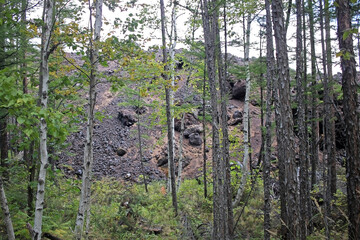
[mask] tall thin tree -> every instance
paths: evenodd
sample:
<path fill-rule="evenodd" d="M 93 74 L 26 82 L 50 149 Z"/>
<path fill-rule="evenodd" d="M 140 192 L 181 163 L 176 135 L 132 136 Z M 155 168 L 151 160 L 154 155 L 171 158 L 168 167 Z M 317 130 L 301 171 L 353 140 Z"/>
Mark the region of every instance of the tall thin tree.
<path fill-rule="evenodd" d="M 226 185 L 226 156 L 229 152 L 226 152 L 227 145 L 220 146 L 220 128 L 224 126 L 224 117 L 219 110 L 223 111 L 224 106 L 219 108 L 217 87 L 220 87 L 220 96 L 221 98 L 225 96 L 222 88 L 224 87 L 223 76 L 224 76 L 222 60 L 220 60 L 221 56 L 218 22 L 219 18 L 218 12 L 219 10 L 219 6 L 216 1 L 211 1 L 203 0 L 201 2 L 204 38 L 205 38 L 205 46 L 207 73 L 209 83 L 211 99 L 211 105 L 212 109 L 211 113 L 212 139 L 212 156 L 213 178 L 213 228 L 212 239 L 232 239 L 232 225 L 231 216 L 228 211 L 230 206 L 228 206 L 229 202 Z M 222 78 L 219 83 L 216 78 L 216 59 L 218 62 L 219 78 Z"/>
<path fill-rule="evenodd" d="M 270 235 L 271 221 L 270 217 L 271 207 L 271 197 L 270 193 L 271 183 L 270 174 L 271 152 L 271 113 L 272 99 L 273 91 L 272 90 L 275 77 L 276 76 L 274 62 L 275 64 L 274 52 L 273 35 L 271 17 L 270 4 L 270 0 L 265 0 L 266 18 L 266 41 L 267 47 L 266 60 L 267 70 L 266 75 L 267 81 L 266 104 L 266 114 L 265 125 L 266 129 L 265 146 L 265 154 L 263 168 L 264 194 L 264 240 L 270 240 Z"/>
<path fill-rule="evenodd" d="M 95 24 L 93 27 L 92 14 L 92 9 L 93 7 L 90 1 L 88 1 L 90 14 L 89 13 L 90 26 L 89 49 L 90 66 L 89 83 L 89 103 L 87 117 L 87 126 L 86 141 L 84 149 L 84 157 L 81 192 L 79 206 L 75 226 L 75 234 L 76 239 L 81 240 L 83 233 L 84 220 L 86 219 L 87 226 L 89 226 L 90 218 L 90 204 L 92 169 L 94 159 L 93 158 L 93 139 L 94 117 L 94 113 L 96 101 L 96 93 L 95 89 L 97 81 L 97 70 L 99 54 L 99 45 L 102 22 L 102 10 L 103 0 L 98 0 L 94 2 L 96 11 L 95 14 Z M 86 231 L 86 236 L 88 233 L 88 228 Z"/>
<path fill-rule="evenodd" d="M 171 100 L 171 96 L 170 89 L 171 87 L 169 83 L 166 71 L 168 70 L 167 48 L 166 44 L 165 25 L 165 11 L 164 0 L 160 0 L 161 19 L 162 41 L 162 45 L 163 61 L 165 73 L 163 75 L 165 82 L 166 107 L 167 128 L 168 146 L 168 161 L 170 172 L 168 173 L 170 177 L 170 187 L 172 198 L 172 202 L 176 216 L 178 211 L 176 191 L 175 175 L 174 150 L 174 138 L 172 128 L 172 119 Z"/>
<path fill-rule="evenodd" d="M 345 129 L 346 143 L 346 166 L 347 188 L 347 192 L 349 227 L 348 231 L 349 235 L 349 239 L 353 240 L 360 239 L 360 177 L 360 141 L 359 116 L 358 112 L 359 106 L 357 90 L 358 90 L 357 79 L 356 64 L 354 56 L 351 19 L 351 11 L 350 0 L 336 0 L 337 12 L 338 34 L 339 46 L 341 53 L 342 82 L 343 94 L 343 108 L 346 130 Z"/>
<path fill-rule="evenodd" d="M 298 236 L 298 211 L 299 213 L 297 195 L 297 178 L 295 162 L 295 153 L 293 123 L 292 112 L 290 102 L 290 81 L 289 64 L 286 37 L 286 31 L 284 21 L 283 4 L 281 0 L 274 0 L 272 3 L 272 12 L 274 32 L 276 46 L 276 50 L 278 74 L 278 78 L 274 88 L 277 89 L 276 98 L 276 107 L 275 116 L 277 128 L 276 129 L 277 134 L 278 150 L 279 178 L 281 191 L 280 196 L 282 228 L 282 239 L 296 239 Z"/>
<path fill-rule="evenodd" d="M 44 3 L 43 19 L 42 46 L 41 56 L 40 77 L 40 87 L 39 91 L 40 95 L 40 102 L 41 110 L 46 114 L 48 102 L 49 65 L 47 60 L 49 60 L 51 35 L 53 26 L 53 22 L 54 0 L 45 0 Z M 32 239 L 37 240 L 41 240 L 42 228 L 42 221 L 44 205 L 45 190 L 46 170 L 48 163 L 47 138 L 47 124 L 45 114 L 40 119 L 40 164 L 36 197 L 35 210 L 34 225 L 32 235 Z"/>
<path fill-rule="evenodd" d="M 302 206 L 300 209 L 299 221 L 300 233 L 300 239 L 306 239 L 308 234 L 307 230 L 308 216 L 307 212 L 308 196 L 308 180 L 307 157 L 306 153 L 307 151 L 307 135 L 305 109 L 305 102 L 304 95 L 306 84 L 304 80 L 303 71 L 304 68 L 303 63 L 303 38 L 302 32 L 303 23 L 302 25 L 303 13 L 303 4 L 302 0 L 296 0 L 296 27 L 297 25 L 296 32 L 296 72 L 297 94 L 297 125 L 299 141 L 299 150 L 300 172 L 300 206 Z"/>

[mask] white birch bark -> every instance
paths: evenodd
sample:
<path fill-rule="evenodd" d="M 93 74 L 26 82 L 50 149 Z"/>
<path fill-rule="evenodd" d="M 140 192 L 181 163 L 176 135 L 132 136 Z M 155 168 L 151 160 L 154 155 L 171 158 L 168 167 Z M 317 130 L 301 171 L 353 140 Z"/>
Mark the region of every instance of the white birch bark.
<path fill-rule="evenodd" d="M 40 240 L 42 232 L 42 219 L 44 206 L 45 184 L 46 174 L 46 170 L 48 163 L 47 140 L 47 124 L 44 116 L 42 116 L 40 120 L 40 159 L 41 163 L 39 173 L 36 198 L 35 209 L 34 227 L 33 228 L 32 239 Z M 43 15 L 44 22 L 44 26 L 42 35 L 42 42 L 43 50 L 41 53 L 41 70 L 40 79 L 41 83 L 40 96 L 41 110 L 45 112 L 47 111 L 48 97 L 48 91 L 49 73 L 48 64 L 49 50 L 52 27 L 54 0 L 48 0 L 44 2 L 44 17 Z"/>
<path fill-rule="evenodd" d="M 170 43 L 170 47 L 169 51 L 170 59 L 171 87 L 170 89 L 169 87 L 170 101 L 170 106 L 174 106 L 174 94 L 173 90 L 175 85 L 175 50 L 177 42 L 177 38 L 176 19 L 176 4 L 173 4 L 171 19 L 171 29 L 169 37 Z M 172 137 L 173 147 L 172 145 L 174 156 L 175 154 L 175 138 L 174 117 L 174 111 L 175 110 L 171 109 L 171 125 Z M 168 174 L 168 184 L 170 190 L 171 188 L 171 175 L 172 174 Z M 168 172 L 170 173 L 170 165 L 170 161 L 168 161 Z"/>
<path fill-rule="evenodd" d="M 249 100 L 251 84 L 250 77 L 249 60 L 250 38 L 251 16 L 251 14 L 248 14 L 247 19 L 247 26 L 245 32 L 245 49 L 244 54 L 246 70 L 246 91 L 244 107 L 243 113 L 244 119 L 243 117 L 244 127 L 244 143 L 243 141 L 244 149 L 244 157 L 242 165 L 243 166 L 242 171 L 242 176 L 239 188 L 238 187 L 237 193 L 232 205 L 235 207 L 238 205 L 243 194 L 247 181 L 248 172 L 249 156 Z"/>
<path fill-rule="evenodd" d="M 184 112 L 181 121 L 180 139 L 179 142 L 179 154 L 178 171 L 177 188 L 177 192 L 180 188 L 181 182 L 182 169 L 183 159 L 183 146 L 184 128 L 184 124 L 185 114 Z"/>
<path fill-rule="evenodd" d="M 81 240 L 83 232 L 84 219 L 86 213 L 86 236 L 88 236 L 89 229 L 90 225 L 90 209 L 91 183 L 93 160 L 93 140 L 94 112 L 96 101 L 96 91 L 95 93 L 96 82 L 98 55 L 98 48 L 97 43 L 100 39 L 100 35 L 102 23 L 102 10 L 103 0 L 96 0 L 95 3 L 96 12 L 95 17 L 95 24 L 93 29 L 92 22 L 92 8 L 89 0 L 90 16 L 90 24 L 91 32 L 94 31 L 93 36 L 90 37 L 90 54 L 91 70 L 90 74 L 89 101 L 88 118 L 87 127 L 86 142 L 84 150 L 84 160 L 82 180 L 82 184 L 81 193 L 78 212 L 76 221 L 75 232 L 75 236 L 77 240 Z"/>
<path fill-rule="evenodd" d="M 0 197 L 1 207 L 4 217 L 4 222 L 6 226 L 8 239 L 11 240 L 15 240 L 14 230 L 13 227 L 11 219 L 11 217 L 9 209 L 5 192 L 2 178 L 0 176 Z"/>
<path fill-rule="evenodd" d="M 164 1 L 160 0 L 161 22 L 162 40 L 163 62 L 165 66 L 164 68 L 165 72 L 163 75 L 165 82 L 166 107 L 166 113 L 168 133 L 168 160 L 169 170 L 170 180 L 171 184 L 169 184 L 171 190 L 173 207 L 174 207 L 175 215 L 177 215 L 177 207 L 176 186 L 175 180 L 174 157 L 174 144 L 173 140 L 174 140 L 172 128 L 172 114 L 170 100 L 170 96 L 171 86 L 168 86 L 168 81 L 167 83 L 168 77 L 166 71 L 168 70 L 167 57 L 166 45 L 165 22 L 165 12 Z"/>

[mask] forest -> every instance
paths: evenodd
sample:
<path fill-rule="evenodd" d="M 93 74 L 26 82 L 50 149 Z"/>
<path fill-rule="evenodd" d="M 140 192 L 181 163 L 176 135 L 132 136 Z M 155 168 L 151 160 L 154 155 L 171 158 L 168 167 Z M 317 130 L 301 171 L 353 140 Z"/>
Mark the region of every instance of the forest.
<path fill-rule="evenodd" d="M 360 0 L 241 0 L 150 0 L 0 0 L 0 239 L 64 240 L 69 239 L 212 239 L 216 240 L 249 239 L 360 239 Z"/>

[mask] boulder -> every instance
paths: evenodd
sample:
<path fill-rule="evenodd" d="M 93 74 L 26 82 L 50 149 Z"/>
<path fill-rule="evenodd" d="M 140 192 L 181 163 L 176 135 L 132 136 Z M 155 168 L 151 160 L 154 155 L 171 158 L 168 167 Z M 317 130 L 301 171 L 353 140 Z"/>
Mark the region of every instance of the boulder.
<path fill-rule="evenodd" d="M 117 155 L 119 156 L 123 156 L 128 152 L 126 150 L 120 147 L 116 150 Z"/>
<path fill-rule="evenodd" d="M 120 111 L 118 114 L 118 118 L 121 123 L 125 126 L 129 127 L 133 125 L 136 121 L 136 118 L 130 113 L 126 111 Z"/>
<path fill-rule="evenodd" d="M 145 106 L 137 107 L 139 106 L 134 106 L 135 113 L 142 115 L 143 114 L 147 112 L 147 108 Z"/>
<path fill-rule="evenodd" d="M 246 88 L 246 81 L 239 81 L 235 83 L 232 89 L 232 98 L 238 100 L 243 101 L 245 100 Z"/>
<path fill-rule="evenodd" d="M 193 114 L 189 113 L 186 113 L 185 115 L 184 124 L 184 128 L 185 130 L 188 126 L 193 125 L 197 123 L 197 121 Z M 181 131 L 181 119 L 175 119 L 174 124 L 175 130 L 179 132 Z"/>
<path fill-rule="evenodd" d="M 228 122 L 229 127 L 230 126 L 234 126 L 242 123 L 243 121 L 243 119 L 241 118 L 236 118 L 231 120 Z"/>
<path fill-rule="evenodd" d="M 202 138 L 201 138 L 199 133 L 192 133 L 191 135 L 190 133 L 189 140 L 190 145 L 195 146 L 200 146 L 202 143 Z"/>
<path fill-rule="evenodd" d="M 243 117 L 243 113 L 242 112 L 237 110 L 237 111 L 234 112 L 232 117 L 234 118 L 232 119 L 242 118 Z"/>
<path fill-rule="evenodd" d="M 201 125 L 193 125 L 191 126 L 186 129 L 185 129 L 184 133 L 184 137 L 187 138 L 189 138 L 191 134 L 195 133 L 199 134 L 203 132 L 203 129 Z"/>

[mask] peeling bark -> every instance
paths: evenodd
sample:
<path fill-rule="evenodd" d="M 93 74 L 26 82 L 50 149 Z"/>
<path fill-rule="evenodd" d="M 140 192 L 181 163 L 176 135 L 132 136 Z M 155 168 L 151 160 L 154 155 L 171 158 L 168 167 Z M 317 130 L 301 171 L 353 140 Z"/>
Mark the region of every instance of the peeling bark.
<path fill-rule="evenodd" d="M 35 214 L 33 232 L 32 239 L 37 240 L 41 240 L 42 230 L 42 220 L 44 205 L 46 171 L 48 164 L 47 137 L 47 124 L 45 116 L 41 116 L 40 121 L 40 162 L 41 162 L 40 166 L 37 189 L 36 197 L 35 210 Z M 48 62 L 52 29 L 53 23 L 54 0 L 45 0 L 44 3 L 44 16 L 43 14 L 44 23 L 42 35 L 42 44 L 43 48 L 41 54 L 40 79 L 40 84 L 41 88 L 39 89 L 40 95 L 40 102 L 41 110 L 45 112 L 47 111 L 48 99 L 48 91 L 49 73 Z"/>

